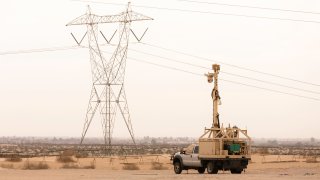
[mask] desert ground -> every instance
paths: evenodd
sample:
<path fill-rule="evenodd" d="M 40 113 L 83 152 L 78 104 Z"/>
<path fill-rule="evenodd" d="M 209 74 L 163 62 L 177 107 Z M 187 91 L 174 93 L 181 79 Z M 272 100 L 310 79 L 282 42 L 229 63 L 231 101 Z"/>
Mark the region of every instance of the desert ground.
<path fill-rule="evenodd" d="M 56 157 L 46 157 L 24 158 L 19 162 L 7 162 L 4 158 L 0 159 L 0 180 L 44 180 L 70 180 L 77 179 L 81 180 L 88 179 L 92 180 L 109 179 L 135 179 L 139 180 L 144 179 L 193 179 L 197 178 L 206 179 L 230 179 L 235 177 L 238 179 L 320 179 L 320 165 L 319 161 L 311 163 L 306 162 L 306 157 L 301 156 L 285 155 L 277 156 L 279 155 L 253 155 L 252 160 L 245 172 L 239 175 L 232 174 L 228 171 L 219 171 L 219 173 L 214 175 L 208 174 L 198 174 L 196 170 L 183 171 L 181 175 L 176 175 L 173 171 L 170 159 L 170 155 L 145 155 L 143 156 L 129 156 L 101 158 L 77 158 L 73 157 L 73 162 L 58 162 Z M 41 165 L 45 165 L 43 169 Z"/>

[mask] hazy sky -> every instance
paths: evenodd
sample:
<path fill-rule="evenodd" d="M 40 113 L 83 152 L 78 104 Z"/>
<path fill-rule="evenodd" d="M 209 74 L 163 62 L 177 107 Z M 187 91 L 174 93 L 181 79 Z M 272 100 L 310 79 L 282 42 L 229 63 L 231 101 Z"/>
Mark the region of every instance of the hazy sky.
<path fill-rule="evenodd" d="M 133 7 L 133 10 L 152 17 L 155 21 L 133 23 L 132 29 L 138 34 L 142 34 L 145 28 L 149 28 L 143 42 L 221 61 L 227 63 L 301 80 L 320 84 L 320 23 L 309 23 L 251 18 L 161 10 Z M 91 89 L 91 74 L 88 49 L 83 49 L 11 55 L 0 55 L 0 136 L 80 136 Z M 135 134 L 137 137 L 150 136 L 186 136 L 197 137 L 201 135 L 205 127 L 210 127 L 212 123 L 212 101 L 210 95 L 213 84 L 208 84 L 206 78 L 133 61 L 128 58 L 125 86 Z M 220 109 L 220 121 L 225 125 L 229 124 L 248 129 L 251 137 L 307 138 L 312 137 L 320 138 L 320 102 L 220 81 L 219 83 L 222 102 Z M 0 52 L 30 49 L 67 46 L 76 45 L 69 32 L 73 32 L 79 38 L 85 33 L 86 27 L 65 27 L 68 22 L 85 13 L 87 3 L 64 0 L 28 0 L 1 1 L 0 10 L 1 23 L 0 36 Z M 174 0 L 133 0 L 133 5 L 153 6 L 262 16 L 320 21 L 320 14 L 296 13 L 202 4 L 185 3 Z M 134 58 L 187 70 L 201 74 L 207 72 L 207 70 L 170 62 L 162 59 L 132 51 L 137 50 L 211 68 L 211 62 L 161 50 L 143 44 L 131 43 L 129 49 L 128 56 Z M 320 2 L 316 0 L 253 0 L 215 0 L 214 2 L 297 10 L 320 12 Z M 223 71 L 313 91 L 320 92 L 320 87 L 303 84 L 241 70 L 221 64 L 221 70 Z M 300 91 L 231 76 L 221 73 L 221 78 L 262 87 L 316 98 L 320 98 L 319 94 Z M 125 6 L 90 3 L 93 12 L 100 15 L 116 14 L 124 10 Z M 114 137 L 130 137 L 123 121 L 119 115 L 115 123 Z M 102 137 L 101 122 L 98 115 L 88 132 L 89 136 Z M 107 24 L 100 28 L 109 38 L 119 24 Z M 106 2 L 126 3 L 126 1 L 111 0 Z M 130 42 L 135 42 L 133 35 Z M 104 43 L 101 36 L 99 42 Z"/>

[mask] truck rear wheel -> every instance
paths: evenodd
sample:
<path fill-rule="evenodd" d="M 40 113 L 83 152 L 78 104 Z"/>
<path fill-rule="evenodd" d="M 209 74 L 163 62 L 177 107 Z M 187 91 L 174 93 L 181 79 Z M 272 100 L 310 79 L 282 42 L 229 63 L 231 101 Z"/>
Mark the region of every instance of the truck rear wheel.
<path fill-rule="evenodd" d="M 177 174 L 181 174 L 182 170 L 182 167 L 180 161 L 176 161 L 174 164 L 174 172 Z"/>
<path fill-rule="evenodd" d="M 215 167 L 213 162 L 211 161 L 207 163 L 207 170 L 208 174 L 217 174 L 218 173 L 218 169 Z"/>
<path fill-rule="evenodd" d="M 205 168 L 203 167 L 202 167 L 198 168 L 198 170 L 199 174 L 203 174 L 205 172 Z"/>
<path fill-rule="evenodd" d="M 231 173 L 234 174 L 241 174 L 242 173 L 242 169 L 230 169 Z"/>

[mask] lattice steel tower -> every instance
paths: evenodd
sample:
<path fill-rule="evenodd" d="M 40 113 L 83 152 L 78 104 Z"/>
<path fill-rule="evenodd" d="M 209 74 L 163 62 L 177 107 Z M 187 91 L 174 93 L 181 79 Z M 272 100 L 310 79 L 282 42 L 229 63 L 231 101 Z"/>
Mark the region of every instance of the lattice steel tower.
<path fill-rule="evenodd" d="M 125 11 L 119 14 L 115 15 L 100 16 L 91 13 L 89 5 L 86 13 L 67 24 L 67 26 L 74 25 L 86 25 L 87 29 L 88 47 L 89 48 L 92 76 L 92 88 L 84 125 L 81 138 L 80 144 L 82 144 L 88 129 L 96 112 L 99 111 L 102 117 L 102 121 L 104 140 L 108 152 L 111 153 L 111 143 L 113 130 L 117 109 L 119 109 L 132 139 L 132 140 L 135 145 L 135 140 L 127 100 L 124 85 L 124 80 L 128 48 L 129 42 L 130 28 L 132 21 L 152 20 L 152 18 L 146 16 L 132 11 L 129 2 Z M 118 32 L 119 34 L 119 41 L 110 59 L 105 58 L 98 42 L 98 24 L 102 23 L 118 23 L 120 24 Z"/>

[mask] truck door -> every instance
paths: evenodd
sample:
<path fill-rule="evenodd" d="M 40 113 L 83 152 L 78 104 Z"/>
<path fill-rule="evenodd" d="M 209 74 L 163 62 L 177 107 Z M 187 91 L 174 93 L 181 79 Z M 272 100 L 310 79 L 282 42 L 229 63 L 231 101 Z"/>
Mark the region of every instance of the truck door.
<path fill-rule="evenodd" d="M 192 166 L 195 167 L 201 167 L 201 163 L 199 159 L 198 160 L 199 152 L 199 146 L 195 146 L 192 154 L 191 160 L 192 162 Z"/>
<path fill-rule="evenodd" d="M 193 160 L 192 160 L 194 148 L 195 145 L 191 144 L 193 145 L 189 145 L 185 150 L 185 153 L 183 155 L 183 165 L 186 166 L 193 166 Z"/>
<path fill-rule="evenodd" d="M 183 165 L 188 167 L 193 166 L 193 163 L 192 158 L 193 154 L 191 153 L 187 153 L 183 155 Z"/>

